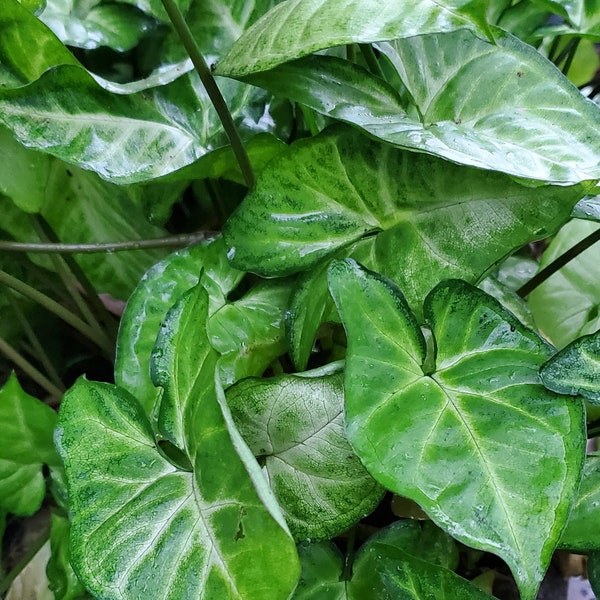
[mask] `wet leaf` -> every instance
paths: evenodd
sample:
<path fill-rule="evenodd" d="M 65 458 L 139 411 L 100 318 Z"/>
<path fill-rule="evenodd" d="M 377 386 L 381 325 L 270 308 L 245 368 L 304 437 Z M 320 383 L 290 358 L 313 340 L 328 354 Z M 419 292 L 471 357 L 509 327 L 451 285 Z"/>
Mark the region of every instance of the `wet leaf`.
<path fill-rule="evenodd" d="M 287 523 L 296 540 L 330 539 L 347 529 L 373 510 L 381 499 L 384 491 L 365 470 L 347 441 L 344 429 L 343 400 L 343 376 L 341 372 L 334 373 L 329 365 L 325 368 L 296 375 L 284 375 L 267 379 L 249 378 L 239 382 L 228 390 L 227 399 L 235 422 L 253 453 L 264 461 L 265 476 L 283 511 Z"/>
<path fill-rule="evenodd" d="M 425 339 L 400 290 L 392 282 L 366 270 L 352 261 L 337 261 L 329 268 L 329 284 L 349 338 L 345 385 L 347 429 L 349 440 L 370 473 L 388 489 L 418 502 L 436 523 L 465 544 L 500 555 L 509 565 L 525 600 L 533 600 L 575 499 L 585 451 L 583 403 L 548 392 L 541 384 L 537 371 L 553 350 L 534 333 L 526 329 L 499 303 L 476 288 L 457 280 L 442 282 L 425 299 L 424 314 L 435 343 L 436 356 L 426 357 Z"/>

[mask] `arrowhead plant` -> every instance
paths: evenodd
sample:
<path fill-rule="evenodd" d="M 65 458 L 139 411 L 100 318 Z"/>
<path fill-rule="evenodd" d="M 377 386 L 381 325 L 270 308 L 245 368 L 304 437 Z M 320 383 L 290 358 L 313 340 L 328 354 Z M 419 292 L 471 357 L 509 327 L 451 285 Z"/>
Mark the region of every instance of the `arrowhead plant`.
<path fill-rule="evenodd" d="M 536 600 L 556 551 L 588 554 L 590 579 L 597 586 L 600 515 L 600 464 L 593 440 L 600 432 L 599 294 L 597 286 L 600 161 L 600 22 L 593 1 L 342 0 L 1 0 L 0 19 L 0 413 L 4 434 L 0 448 L 0 597 L 15 598 L 33 588 L 57 600 L 397 600 Z M 33 528 L 38 538 L 24 549 L 19 534 Z"/>

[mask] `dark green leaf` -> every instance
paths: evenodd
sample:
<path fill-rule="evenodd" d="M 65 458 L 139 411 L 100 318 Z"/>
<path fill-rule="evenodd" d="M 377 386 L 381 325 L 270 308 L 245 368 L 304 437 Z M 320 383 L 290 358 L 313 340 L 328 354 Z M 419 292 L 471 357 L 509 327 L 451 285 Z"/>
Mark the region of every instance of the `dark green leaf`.
<path fill-rule="evenodd" d="M 40 508 L 46 492 L 46 487 L 42 470 L 43 465 L 56 466 L 60 463 L 53 444 L 53 432 L 56 422 L 56 413 L 42 402 L 24 392 L 13 373 L 7 382 L 0 390 L 0 421 L 3 425 L 2 445 L 0 447 L 0 508 L 18 515 L 32 515 Z"/>
<path fill-rule="evenodd" d="M 327 368 L 295 375 L 284 375 L 268 379 L 249 378 L 239 382 L 227 391 L 227 400 L 238 428 L 254 454 L 263 458 L 267 480 L 282 509 L 290 530 L 296 539 L 329 539 L 347 529 L 373 510 L 380 500 L 384 491 L 367 473 L 348 443 L 344 430 L 343 399 L 343 373 L 332 373 L 332 366 Z"/>
<path fill-rule="evenodd" d="M 21 5 L 17 0 L 3 0 L 0 4 L 0 30 L 2 34 L 0 38 L 0 89 L 4 87 L 15 87 L 35 81 L 46 71 L 52 67 L 63 64 L 72 65 L 78 64 L 75 58 L 47 27 L 42 24 L 26 7 Z"/>
<path fill-rule="evenodd" d="M 47 0 L 45 9 L 40 15 L 40 20 L 48 26 L 65 45 L 73 46 L 86 49 L 95 49 L 101 46 L 105 46 L 121 52 L 129 50 L 135 46 L 140 40 L 154 25 L 155 21 L 147 16 L 139 10 L 130 5 L 113 3 L 90 6 L 86 6 L 75 0 Z"/>
<path fill-rule="evenodd" d="M 424 312 L 436 345 L 436 356 L 426 360 L 424 337 L 401 292 L 393 283 L 367 271 L 352 261 L 337 262 L 329 268 L 329 284 L 349 338 L 345 385 L 348 438 L 370 473 L 390 490 L 419 502 L 434 521 L 465 544 L 498 554 L 508 563 L 518 583 L 522 599 L 533 599 L 567 519 L 579 481 L 585 450 L 583 403 L 551 394 L 541 384 L 537 371 L 552 351 L 537 335 L 526 329 L 493 298 L 460 280 L 442 282 L 426 297 Z"/>
<path fill-rule="evenodd" d="M 600 525 L 600 456 L 595 454 L 587 456 L 583 472 L 583 476 L 577 499 L 574 505 L 559 543 L 559 547 L 577 552 L 587 553 L 591 550 L 600 550 L 600 541 L 596 534 Z"/>
<path fill-rule="evenodd" d="M 77 600 L 89 597 L 85 589 L 79 581 L 71 565 L 70 538 L 70 524 L 67 518 L 56 514 L 52 514 L 50 539 L 51 549 L 51 555 L 46 570 L 49 581 L 49 587 L 54 594 L 55 600 Z"/>
<path fill-rule="evenodd" d="M 543 382 L 546 387 L 558 393 L 573 395 L 580 395 L 593 404 L 600 405 L 600 331 L 590 335 L 582 336 L 553 356 L 541 368 L 540 375 Z"/>
<path fill-rule="evenodd" d="M 468 27 L 482 33 L 488 33 L 485 5 L 477 5 L 469 0 L 412 0 L 404 2 L 401 10 L 394 4 L 383 4 L 375 0 L 288 0 L 277 5 L 243 34 L 217 68 L 218 74 L 235 77 L 270 69 L 277 65 L 323 49 L 346 44 L 372 42 L 435 32 L 448 31 Z"/>

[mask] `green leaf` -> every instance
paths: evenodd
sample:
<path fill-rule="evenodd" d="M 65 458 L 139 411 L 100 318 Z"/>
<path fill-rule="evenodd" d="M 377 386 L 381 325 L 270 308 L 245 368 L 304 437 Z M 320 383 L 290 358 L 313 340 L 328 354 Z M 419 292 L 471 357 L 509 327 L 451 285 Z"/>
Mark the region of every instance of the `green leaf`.
<path fill-rule="evenodd" d="M 165 433 L 180 442 L 193 471 L 179 469 L 158 451 L 154 434 L 142 408 L 132 396 L 116 386 L 79 380 L 66 396 L 61 409 L 57 438 L 58 446 L 65 463 L 72 511 L 72 558 L 76 571 L 91 593 L 121 600 L 140 598 L 168 600 L 201 597 L 208 599 L 287 598 L 294 587 L 298 572 L 296 550 L 256 465 L 249 463 L 250 451 L 243 447 L 212 376 L 217 356 L 210 348 L 204 327 L 208 309 L 208 296 L 199 285 L 181 299 L 168 317 L 172 338 L 165 332 L 160 340 L 163 356 L 171 358 L 177 370 L 163 373 L 164 361 L 156 369 L 169 397 L 161 413 Z M 192 355 L 203 363 L 197 364 L 186 357 L 191 345 L 178 341 L 193 339 Z M 264 574 L 275 562 L 282 567 L 265 579 Z"/>
<path fill-rule="evenodd" d="M 343 399 L 343 373 L 334 372 L 329 364 L 327 368 L 303 373 L 299 375 L 284 375 L 268 379 L 249 378 L 239 382 L 228 390 L 227 399 L 234 420 L 247 444 L 255 455 L 263 460 L 266 478 L 283 511 L 287 523 L 296 540 L 310 540 L 329 539 L 349 528 L 374 509 L 381 499 L 384 491 L 365 470 L 347 441 L 344 430 Z"/>
<path fill-rule="evenodd" d="M 577 203 L 573 209 L 571 216 L 576 219 L 579 219 L 595 221 L 600 221 L 600 195 L 591 195 L 585 197 Z"/>
<path fill-rule="evenodd" d="M 426 297 L 424 312 L 435 343 L 436 357 L 426 357 L 425 339 L 400 290 L 393 283 L 360 267 L 354 261 L 337 261 L 329 269 L 329 284 L 349 338 L 345 385 L 347 430 L 350 442 L 370 473 L 390 490 L 417 501 L 436 523 L 465 544 L 500 555 L 511 568 L 524 600 L 533 599 L 566 522 L 579 481 L 585 450 L 583 403 L 550 393 L 541 384 L 537 370 L 553 351 L 534 333 L 525 328 L 495 300 L 464 282 L 453 280 L 441 283 Z"/>
<path fill-rule="evenodd" d="M 252 24 L 272 7 L 279 0 L 256 0 L 250 4 L 245 0 L 192 0 L 189 10 L 185 16 L 187 23 L 200 50 L 207 62 L 212 63 L 225 54 L 233 44 Z M 172 32 L 165 41 L 163 47 L 163 54 L 165 62 L 175 62 L 187 57 L 175 32 Z"/>
<path fill-rule="evenodd" d="M 498 171 L 529 179 L 565 184 L 600 178 L 600 153 L 593 141 L 600 133 L 600 108 L 588 100 L 546 59 L 534 49 L 508 33 L 495 30 L 495 44 L 478 38 L 465 30 L 450 33 L 426 35 L 379 44 L 379 48 L 388 57 L 406 88 L 407 101 L 389 84 L 358 66 L 338 58 L 327 56 L 307 57 L 243 79 L 278 94 L 282 94 L 329 117 L 355 125 L 370 135 L 397 146 L 443 157 L 457 163 Z M 481 90 L 495 90 L 492 95 Z"/>
<path fill-rule="evenodd" d="M 89 50 L 98 48 L 102 46 L 109 47 L 116 51 L 124 52 L 136 46 L 140 40 L 154 25 L 155 21 L 147 16 L 139 10 L 130 5 L 113 3 L 109 4 L 83 5 L 79 0 L 47 0 L 45 8 L 38 18 L 47 25 L 65 45 L 73 46 Z"/>
<path fill-rule="evenodd" d="M 70 524 L 68 518 L 53 513 L 51 519 L 51 530 L 50 535 L 51 555 L 46 570 L 49 582 L 49 587 L 54 594 L 55 600 L 78 600 L 82 598 L 89 598 L 85 589 L 78 579 L 71 565 L 70 538 Z"/>
<path fill-rule="evenodd" d="M 157 19 L 161 20 L 169 24 L 169 20 L 163 7 L 162 0 L 119 0 L 122 2 L 134 6 Z M 191 4 L 195 0 L 173 0 L 183 14 L 186 14 Z"/>
<path fill-rule="evenodd" d="M 265 282 L 254 287 L 240 300 L 226 304 L 212 315 L 208 323 L 208 331 L 212 346 L 222 355 L 219 364 L 219 373 L 224 386 L 228 386 L 245 377 L 262 374 L 272 361 L 286 352 L 287 348 L 284 327 L 284 315 L 289 299 L 291 288 L 290 281 Z"/>
<path fill-rule="evenodd" d="M 213 313 L 226 302 L 225 297 L 239 282 L 243 273 L 229 267 L 221 240 L 215 240 L 205 244 L 201 244 L 175 252 L 148 270 L 129 299 L 121 321 L 118 337 L 115 365 L 115 382 L 135 396 L 149 415 L 152 411 L 157 394 L 150 378 L 149 366 L 151 353 L 162 322 L 167 312 L 184 293 L 197 284 L 202 273 L 202 283 L 209 294 L 209 312 Z"/>
<path fill-rule="evenodd" d="M 288 0 L 277 5 L 244 33 L 217 67 L 217 74 L 236 77 L 270 69 L 279 64 L 331 47 L 355 43 L 366 43 L 435 32 L 448 31 L 467 27 L 487 35 L 486 7 L 467 0 L 421 1 L 412 0 L 404 2 L 401 11 L 396 4 L 383 4 L 375 0 Z"/>
<path fill-rule="evenodd" d="M 548 360 L 540 370 L 540 377 L 547 388 L 558 393 L 584 397 L 591 404 L 600 405 L 600 331 L 596 333 L 580 337 Z"/>
<path fill-rule="evenodd" d="M 359 551 L 354 562 L 351 581 L 340 580 L 343 572 L 343 558 L 333 543 L 300 544 L 298 548 L 302 566 L 302 574 L 293 600 L 363 600 L 367 598 L 414 600 L 485 600 L 491 597 L 477 589 L 471 584 L 444 567 L 426 559 L 430 556 L 420 543 L 423 533 L 419 525 L 411 522 L 397 521 L 368 539 Z"/>
<path fill-rule="evenodd" d="M 406 152 L 366 139 L 350 129 L 340 126 L 329 130 L 314 138 L 297 142 L 264 170 L 255 187 L 228 221 L 224 229 L 224 237 L 229 247 L 228 256 L 235 267 L 253 271 L 266 276 L 280 276 L 311 268 L 321 259 L 369 234 L 384 232 L 374 238 L 377 256 L 394 256 L 394 263 L 402 262 L 403 286 L 411 302 L 422 297 L 439 279 L 439 270 L 431 277 L 432 263 L 437 263 L 446 275 L 462 273 L 468 278 L 477 278 L 495 262 L 529 240 L 545 237 L 565 221 L 573 205 L 585 191 L 585 187 L 524 187 L 507 176 L 459 166 L 425 155 Z M 398 253 L 408 258 L 400 262 Z"/>
<path fill-rule="evenodd" d="M 42 470 L 43 465 L 57 466 L 59 462 L 53 443 L 53 432 L 56 421 L 56 413 L 45 404 L 23 391 L 14 373 L 0 390 L 0 420 L 3 424 L 2 446 L 0 448 L 0 508 L 17 515 L 24 516 L 32 515 L 40 508 L 46 492 L 46 487 Z"/>
<path fill-rule="evenodd" d="M 551 8 L 559 14 L 567 19 L 567 23 L 557 25 L 549 26 L 540 30 L 539 35 L 554 35 L 575 34 L 596 39 L 600 38 L 600 3 L 596 0 L 544 0 L 543 4 Z"/>
<path fill-rule="evenodd" d="M 0 29 L 3 33 L 0 37 L 0 89 L 7 86 L 12 87 L 18 86 L 35 81 L 46 71 L 52 67 L 62 64 L 77 65 L 78 63 L 71 53 L 60 42 L 53 33 L 36 18 L 26 7 L 21 5 L 17 0 L 3 0 L 0 4 Z"/>
<path fill-rule="evenodd" d="M 556 347 L 561 348 L 583 335 L 590 334 L 600 329 L 600 304 L 594 282 L 600 278 L 600 247 L 596 244 L 584 251 L 541 284 L 528 296 L 529 305 L 537 326 Z M 566 224 L 553 239 L 540 260 L 540 269 L 544 268 L 577 243 L 594 232 L 600 227 L 597 223 L 575 219 Z"/>
<path fill-rule="evenodd" d="M 11 199 L 21 210 L 31 213 L 39 212 L 44 204 L 47 184 L 50 170 L 51 160 L 47 155 L 27 149 L 17 142 L 9 131 L 3 127 L 0 127 L 0 192 Z"/>
<path fill-rule="evenodd" d="M 582 480 L 577 499 L 574 505 L 559 543 L 559 547 L 573 551 L 587 553 L 591 550 L 600 550 L 600 542 L 596 534 L 600 525 L 600 455 L 593 454 L 586 457 Z"/>

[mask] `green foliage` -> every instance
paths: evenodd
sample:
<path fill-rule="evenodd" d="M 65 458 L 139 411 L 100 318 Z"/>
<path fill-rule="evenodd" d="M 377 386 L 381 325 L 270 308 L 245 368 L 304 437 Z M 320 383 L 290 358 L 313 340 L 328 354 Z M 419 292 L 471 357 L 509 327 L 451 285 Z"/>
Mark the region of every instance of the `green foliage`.
<path fill-rule="evenodd" d="M 255 0 L 4 0 L 0 1 L 0 369 L 13 362 L 20 377 L 0 371 L 0 416 L 4 434 L 0 451 L 0 533 L 4 548 L 30 515 L 52 515 L 25 571 L 17 564 L 0 585 L 10 598 L 35 585 L 58 600 L 330 599 L 482 600 L 497 592 L 494 573 L 510 568 L 523 600 L 533 600 L 556 548 L 590 554 L 589 574 L 598 585 L 599 456 L 585 456 L 586 439 L 599 432 L 598 249 L 590 247 L 549 277 L 546 269 L 577 242 L 598 236 L 600 161 L 600 88 L 594 44 L 600 38 L 597 0 L 474 1 Z M 181 11 L 198 49 L 181 44 L 182 26 L 164 7 Z M 38 243 L 78 244 L 74 254 L 51 254 Z"/>

